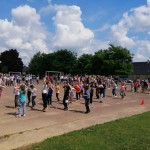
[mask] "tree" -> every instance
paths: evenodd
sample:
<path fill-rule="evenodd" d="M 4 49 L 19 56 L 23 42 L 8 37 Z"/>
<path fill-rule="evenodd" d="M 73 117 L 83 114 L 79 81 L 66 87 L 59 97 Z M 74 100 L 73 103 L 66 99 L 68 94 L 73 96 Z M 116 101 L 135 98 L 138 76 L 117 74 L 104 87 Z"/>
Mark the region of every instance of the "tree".
<path fill-rule="evenodd" d="M 110 47 L 109 48 L 105 50 L 101 50 L 95 53 L 94 57 L 93 55 L 92 67 L 93 71 L 95 74 L 108 75 L 127 75 L 131 73 L 132 73 L 133 69 L 132 62 L 132 56 L 133 56 L 130 52 L 130 51 L 125 48 L 118 46 L 110 45 Z"/>
<path fill-rule="evenodd" d="M 92 59 L 92 60 L 91 64 L 92 62 L 92 66 L 91 70 L 93 74 L 98 75 L 104 75 L 105 66 L 103 65 L 104 61 L 104 50 L 100 50 L 96 52 L 95 53 Z"/>
<path fill-rule="evenodd" d="M 31 73 L 37 75 L 39 74 L 40 76 L 44 74 L 44 70 L 43 69 L 44 66 L 43 61 L 43 57 L 46 55 L 40 52 L 39 52 L 35 54 L 31 60 L 29 64 L 29 73 Z"/>
<path fill-rule="evenodd" d="M 111 75 L 127 75 L 132 73 L 133 72 L 133 68 L 132 61 L 133 56 L 128 49 L 124 48 L 120 46 L 109 45 L 111 46 L 108 49 L 108 54 L 107 52 L 106 56 L 111 64 L 110 63 L 111 67 L 111 72 L 109 72 L 113 74 Z"/>
<path fill-rule="evenodd" d="M 92 66 L 92 61 L 93 55 L 91 54 L 84 54 L 82 55 L 78 58 L 77 63 L 76 72 L 79 74 L 92 74 L 91 70 Z"/>
<path fill-rule="evenodd" d="M 132 71 L 132 54 L 125 48 L 119 47 L 121 46 L 115 46 L 111 45 L 108 49 L 96 51 L 94 55 L 89 54 L 85 54 L 81 55 L 77 60 L 77 54 L 68 50 L 59 50 L 53 53 L 46 54 L 42 53 L 39 52 L 34 55 L 29 64 L 29 72 L 33 74 L 40 74 L 41 76 L 45 75 L 45 71 L 60 71 L 65 73 L 78 74 L 90 74 L 111 75 L 126 75 L 131 73 Z"/>
<path fill-rule="evenodd" d="M 75 71 L 75 67 L 77 58 L 75 53 L 68 50 L 59 50 L 53 53 L 46 54 L 42 53 L 39 52 L 34 55 L 29 64 L 29 72 L 33 74 L 39 74 L 41 76 L 45 75 L 45 71 L 60 71 L 66 73 L 73 73 Z"/>
<path fill-rule="evenodd" d="M 10 71 L 18 72 L 22 72 L 23 67 L 23 63 L 21 58 L 19 56 L 19 52 L 18 54 L 17 50 L 11 49 L 12 50 L 7 50 L 1 53 L 0 58 L 1 64 L 1 68 L 3 72 L 4 73 L 8 73 Z"/>
<path fill-rule="evenodd" d="M 77 60 L 77 54 L 68 50 L 64 49 L 66 50 L 59 50 L 55 52 L 54 51 L 53 64 L 54 70 L 61 71 L 65 73 L 75 73 L 75 71 Z"/>

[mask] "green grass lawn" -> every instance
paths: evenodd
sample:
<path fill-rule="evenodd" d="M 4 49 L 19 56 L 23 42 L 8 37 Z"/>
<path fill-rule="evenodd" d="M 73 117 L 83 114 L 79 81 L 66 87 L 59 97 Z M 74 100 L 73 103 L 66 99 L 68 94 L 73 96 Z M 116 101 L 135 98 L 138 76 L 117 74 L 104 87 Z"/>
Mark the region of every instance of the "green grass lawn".
<path fill-rule="evenodd" d="M 71 133 L 59 136 L 48 139 L 38 145 L 33 146 L 30 150 L 150 150 L 150 112 L 146 112 L 146 113 L 139 115 L 134 116 L 123 119 L 118 120 L 111 122 L 106 123 L 101 125 L 97 125 L 78 131 L 71 132 Z"/>

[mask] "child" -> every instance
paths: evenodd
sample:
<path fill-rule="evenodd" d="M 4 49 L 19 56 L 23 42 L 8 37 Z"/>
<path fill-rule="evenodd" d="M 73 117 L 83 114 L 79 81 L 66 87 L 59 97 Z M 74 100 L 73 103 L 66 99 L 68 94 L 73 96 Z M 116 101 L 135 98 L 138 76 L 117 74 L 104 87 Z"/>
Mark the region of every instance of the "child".
<path fill-rule="evenodd" d="M 27 92 L 28 103 L 26 104 L 29 106 L 31 98 L 31 89 L 30 85 L 28 85 Z"/>
<path fill-rule="evenodd" d="M 50 83 L 48 83 L 48 105 L 52 106 L 52 99 L 53 89 L 53 85 Z"/>
<path fill-rule="evenodd" d="M 19 117 L 24 116 L 25 118 L 26 114 L 26 86 L 25 85 L 21 85 L 20 87 L 19 98 L 19 102 L 18 113 L 19 114 L 15 115 Z"/>
<path fill-rule="evenodd" d="M 55 88 L 56 96 L 58 103 L 60 101 L 59 97 L 60 89 L 59 83 L 58 82 Z"/>
<path fill-rule="evenodd" d="M 15 107 L 16 109 L 19 105 L 19 94 L 20 94 L 19 90 L 20 86 L 16 83 L 15 82 L 14 88 L 15 100 L 14 99 Z"/>
<path fill-rule="evenodd" d="M 0 84 L 0 100 L 1 98 L 3 89 L 2 91 L 2 89 L 6 87 Z"/>
<path fill-rule="evenodd" d="M 47 99 L 48 88 L 47 85 L 48 85 L 48 81 L 44 80 L 44 83 L 42 89 L 42 93 L 43 107 L 43 112 L 46 112 L 47 106 L 48 97 Z"/>
<path fill-rule="evenodd" d="M 93 100 L 93 96 L 94 92 L 93 85 L 91 85 L 90 88 L 90 103 L 92 108 L 93 106 L 92 107 Z"/>
<path fill-rule="evenodd" d="M 73 85 L 74 84 L 70 85 L 69 98 L 71 104 L 73 100 L 73 97 L 75 96 L 74 92 L 75 90 L 73 86 Z"/>
<path fill-rule="evenodd" d="M 121 83 L 120 91 L 121 99 L 124 99 L 125 95 L 125 87 L 124 83 Z"/>
<path fill-rule="evenodd" d="M 32 97 L 32 110 L 36 104 L 35 99 L 36 99 L 37 91 L 37 89 L 33 86 L 35 85 L 30 85 Z"/>
<path fill-rule="evenodd" d="M 104 88 L 105 87 L 101 84 L 99 88 L 100 98 L 100 103 L 102 103 L 103 102 L 102 97 L 103 99 Z"/>
<path fill-rule="evenodd" d="M 117 89 L 117 85 L 114 80 L 112 83 L 112 91 L 113 97 L 117 97 L 116 92 Z"/>
<path fill-rule="evenodd" d="M 83 96 L 85 100 L 85 104 L 86 110 L 85 114 L 89 113 L 90 111 L 89 105 L 90 97 L 90 93 L 88 89 L 88 88 L 87 84 L 84 88 L 85 89 L 84 92 Z"/>
<path fill-rule="evenodd" d="M 76 91 L 76 98 L 78 102 L 80 98 L 80 96 L 81 91 L 80 87 L 76 81 L 74 88 Z"/>
<path fill-rule="evenodd" d="M 95 84 L 96 92 L 96 98 L 99 99 L 99 87 L 97 83 Z"/>
<path fill-rule="evenodd" d="M 37 84 L 39 84 L 39 76 L 36 77 Z"/>

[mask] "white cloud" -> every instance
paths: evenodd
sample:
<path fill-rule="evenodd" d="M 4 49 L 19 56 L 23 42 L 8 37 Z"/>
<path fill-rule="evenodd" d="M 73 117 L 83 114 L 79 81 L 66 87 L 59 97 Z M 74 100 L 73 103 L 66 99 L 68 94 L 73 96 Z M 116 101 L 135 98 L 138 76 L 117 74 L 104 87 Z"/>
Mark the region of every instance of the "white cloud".
<path fill-rule="evenodd" d="M 103 32 L 109 30 L 111 27 L 112 26 L 108 24 L 104 24 L 103 26 L 99 28 L 94 30 L 95 33 Z"/>
<path fill-rule="evenodd" d="M 150 41 L 146 40 L 141 40 L 143 41 L 137 41 L 137 49 L 136 47 L 137 51 L 135 55 L 134 60 L 135 61 L 145 61 L 150 59 Z"/>
<path fill-rule="evenodd" d="M 35 9 L 27 5 L 23 6 L 20 6 L 12 10 L 11 15 L 12 13 L 12 19 L 10 22 L 6 19 L 4 20 L 0 20 L 0 50 L 3 51 L 7 49 L 12 49 L 10 48 L 16 49 L 18 50 L 20 54 L 23 59 L 24 63 L 27 64 L 32 56 L 38 51 L 44 52 L 48 52 L 48 48 L 46 43 L 45 41 L 47 37 L 46 33 L 44 30 L 40 21 L 40 17 L 37 13 Z"/>
<path fill-rule="evenodd" d="M 61 49 L 68 49 L 77 52 L 78 56 L 82 55 L 84 53 L 92 53 L 92 54 L 99 49 L 108 48 L 108 42 L 104 42 L 100 40 L 95 39 L 94 34 L 94 32 L 101 32 L 111 27 L 108 25 L 104 25 L 106 26 L 101 29 L 99 29 L 95 31 L 90 30 L 90 29 L 85 27 L 82 21 L 82 12 L 79 6 L 73 5 L 74 6 L 58 5 L 49 5 L 45 7 L 44 7 L 40 10 L 40 14 L 47 14 L 47 15 L 55 12 L 55 14 L 53 18 L 55 30 L 56 32 L 54 35 L 51 45 L 52 49 L 56 50 Z"/>
<path fill-rule="evenodd" d="M 124 13 L 121 20 L 120 20 L 118 24 L 114 25 L 111 27 L 112 35 L 111 39 L 115 44 L 119 45 L 132 49 L 136 50 L 135 54 L 134 61 L 144 61 L 150 58 L 150 41 L 146 40 L 144 40 L 148 38 L 150 27 L 150 0 L 147 0 L 147 5 L 142 6 L 133 9 L 129 12 Z M 131 36 L 129 36 L 131 32 L 136 34 L 136 38 Z M 141 36 L 141 32 L 144 36 L 144 39 L 141 39 L 140 34 Z M 138 35 L 140 36 L 137 36 Z"/>
<path fill-rule="evenodd" d="M 35 9 L 27 5 L 22 6 L 12 9 L 12 21 L 4 20 L 0 20 L 0 48 L 2 51 L 13 48 L 18 50 L 25 64 L 27 64 L 32 56 L 38 51 L 47 53 L 49 49 L 54 50 L 63 49 L 67 49 L 75 51 L 80 55 L 84 52 L 90 52 L 92 47 L 94 49 L 94 33 L 83 25 L 81 17 L 82 13 L 80 7 L 76 6 L 56 5 L 50 5 L 46 9 L 46 11 L 55 11 L 55 14 L 52 20 L 54 23 L 55 31 L 56 31 L 53 35 L 49 32 L 46 31 L 43 25 L 40 20 L 40 16 Z M 39 12 L 44 14 L 45 7 Z"/>
<path fill-rule="evenodd" d="M 75 50 L 78 54 L 80 51 L 80 53 L 84 52 L 85 47 L 91 43 L 94 38 L 94 33 L 89 29 L 85 27 L 84 26 L 81 19 L 82 11 L 81 13 L 80 7 L 76 6 L 59 6 L 55 5 L 54 8 L 57 11 L 56 14 L 53 18 L 55 27 L 56 28 L 56 32 L 55 36 L 53 40 L 54 45 L 53 45 L 55 49 L 64 48 Z"/>

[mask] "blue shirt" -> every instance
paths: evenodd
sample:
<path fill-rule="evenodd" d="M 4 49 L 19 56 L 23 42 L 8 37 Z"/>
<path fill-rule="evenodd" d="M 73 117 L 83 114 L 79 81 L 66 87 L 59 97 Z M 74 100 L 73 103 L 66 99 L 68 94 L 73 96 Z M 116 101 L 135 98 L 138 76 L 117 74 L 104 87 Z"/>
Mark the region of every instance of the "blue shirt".
<path fill-rule="evenodd" d="M 90 99 L 90 95 L 89 97 L 90 93 L 89 90 L 85 90 L 84 95 L 85 95 L 84 98 L 86 100 Z"/>
<path fill-rule="evenodd" d="M 21 89 L 20 91 L 20 102 L 26 102 L 26 93 L 25 95 Z"/>
<path fill-rule="evenodd" d="M 51 96 L 53 92 L 52 88 L 49 88 L 48 91 L 48 96 Z"/>

